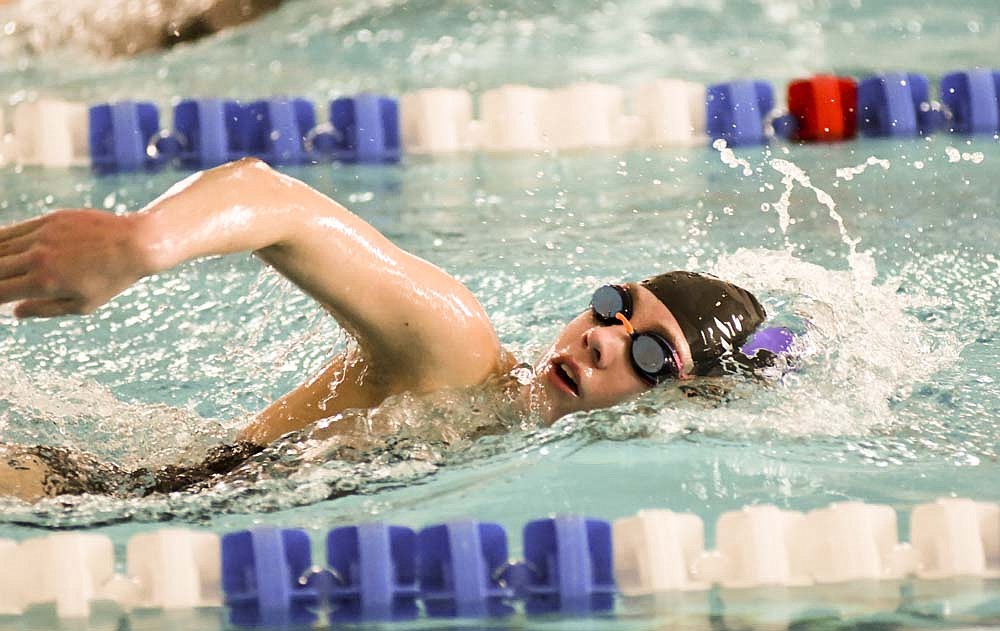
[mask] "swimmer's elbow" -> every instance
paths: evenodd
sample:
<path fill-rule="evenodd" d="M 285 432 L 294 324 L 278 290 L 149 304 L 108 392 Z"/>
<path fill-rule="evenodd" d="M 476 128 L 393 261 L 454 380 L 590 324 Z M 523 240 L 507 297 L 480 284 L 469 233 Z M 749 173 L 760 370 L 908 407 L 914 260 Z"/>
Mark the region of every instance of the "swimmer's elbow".
<path fill-rule="evenodd" d="M 248 156 L 240 158 L 229 163 L 231 165 L 236 169 L 262 171 L 269 173 L 274 173 L 275 171 L 263 160 L 256 157 Z"/>
<path fill-rule="evenodd" d="M 264 161 L 255 157 L 244 157 L 225 164 L 216 168 L 225 176 L 240 180 L 261 181 L 273 179 L 278 176 L 278 172 Z"/>
<path fill-rule="evenodd" d="M 232 189 L 258 203 L 265 204 L 269 201 L 286 208 L 298 205 L 309 206 L 302 200 L 309 200 L 317 194 L 314 189 L 297 179 L 278 171 L 262 160 L 252 157 L 245 157 L 222 166 L 225 171 L 223 178 Z"/>

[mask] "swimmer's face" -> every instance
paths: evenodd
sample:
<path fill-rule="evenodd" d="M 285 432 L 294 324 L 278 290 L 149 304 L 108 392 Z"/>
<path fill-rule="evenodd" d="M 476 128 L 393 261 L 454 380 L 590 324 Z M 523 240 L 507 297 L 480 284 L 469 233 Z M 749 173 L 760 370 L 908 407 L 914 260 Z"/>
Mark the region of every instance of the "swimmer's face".
<path fill-rule="evenodd" d="M 538 398 L 539 406 L 547 422 L 553 422 L 560 417 L 573 412 L 609 407 L 635 396 L 651 388 L 635 371 L 629 356 L 631 339 L 624 326 L 601 324 L 588 308 L 568 324 L 537 366 L 533 394 Z M 693 364 L 689 347 L 679 325 L 669 310 L 647 289 L 636 283 L 626 284 L 633 301 L 632 325 L 637 332 L 656 332 L 663 336 L 675 349 L 682 363 L 681 379 L 691 372 Z"/>

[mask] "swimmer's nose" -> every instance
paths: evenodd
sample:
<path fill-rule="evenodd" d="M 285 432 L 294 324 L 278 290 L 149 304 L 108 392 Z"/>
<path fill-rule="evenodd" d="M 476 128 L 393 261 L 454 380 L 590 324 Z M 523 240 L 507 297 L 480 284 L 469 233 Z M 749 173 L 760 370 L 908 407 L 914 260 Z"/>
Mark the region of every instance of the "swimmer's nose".
<path fill-rule="evenodd" d="M 586 331 L 583 337 L 583 344 L 589 353 L 591 361 L 595 367 L 600 365 L 602 357 L 601 345 L 596 338 L 596 328 L 591 328 Z"/>
<path fill-rule="evenodd" d="M 627 335 L 622 327 L 613 327 L 602 326 L 589 329 L 584 336 L 584 343 L 590 355 L 595 368 L 606 368 L 611 365 L 615 357 L 623 351 Z"/>

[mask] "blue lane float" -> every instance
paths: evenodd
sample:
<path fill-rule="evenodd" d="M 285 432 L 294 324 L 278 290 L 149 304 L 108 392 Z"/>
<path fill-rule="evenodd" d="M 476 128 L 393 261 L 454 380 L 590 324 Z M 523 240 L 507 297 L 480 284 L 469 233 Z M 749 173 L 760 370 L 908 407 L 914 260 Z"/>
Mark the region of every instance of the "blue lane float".
<path fill-rule="evenodd" d="M 950 73 L 944 76 L 941 83 L 941 99 L 952 115 L 950 131 L 963 134 L 997 134 L 1000 130 L 1000 71 L 979 69 L 971 71 Z"/>
<path fill-rule="evenodd" d="M 706 109 L 707 131 L 710 141 L 725 140 L 728 146 L 740 146 L 766 144 L 768 138 L 764 122 L 774 108 L 774 92 L 771 84 L 765 81 L 733 81 L 708 86 L 706 94 Z"/>
<path fill-rule="evenodd" d="M 338 137 L 338 142 L 333 152 L 334 159 L 347 162 L 397 162 L 400 157 L 400 140 L 398 106 L 395 99 L 378 95 L 367 94 L 349 98 L 338 98 L 331 103 L 329 116 L 330 122 Z"/>
<path fill-rule="evenodd" d="M 257 157 L 274 166 L 287 165 L 297 165 L 312 161 L 305 149 L 304 139 L 316 125 L 315 109 L 313 103 L 303 98 L 277 98 L 253 102 L 243 107 L 238 124 L 242 147 L 247 155 Z"/>
<path fill-rule="evenodd" d="M 513 614 L 514 608 L 505 603 L 514 597 L 514 591 L 502 584 L 508 560 L 507 536 L 502 527 L 496 524 L 470 521 L 460 521 L 424 528 L 419 534 L 420 561 L 419 570 L 421 597 L 429 617 L 501 617 Z"/>
<path fill-rule="evenodd" d="M 933 109 L 929 96 L 929 86 L 927 78 L 920 74 L 899 72 L 873 76 L 862 80 L 858 87 L 858 129 L 862 135 L 872 137 L 892 137 L 896 138 L 926 136 L 940 128 L 941 123 L 940 112 Z"/>
<path fill-rule="evenodd" d="M 380 95 L 364 94 L 337 99 L 329 105 L 330 122 L 317 125 L 314 103 L 304 98 L 272 98 L 243 104 L 233 100 L 211 99 L 185 99 L 175 107 L 173 129 L 161 129 L 158 107 L 150 102 L 125 101 L 92 106 L 89 118 L 89 143 L 92 166 L 101 174 L 159 169 L 175 161 L 186 168 L 206 169 L 246 156 L 257 157 L 274 166 L 307 164 L 333 160 L 354 163 L 390 163 L 399 161 L 401 152 L 398 105 L 394 99 Z"/>
<path fill-rule="evenodd" d="M 312 624 L 317 618 L 314 610 L 320 605 L 320 595 L 314 585 L 298 580 L 306 575 L 311 566 L 311 550 L 308 535 L 300 529 L 261 528 L 224 535 L 221 542 L 222 585 L 232 624 L 244 627 L 280 628 Z"/>
<path fill-rule="evenodd" d="M 279 628 L 316 623 L 319 611 L 328 610 L 331 622 L 346 623 L 413 620 L 420 614 L 419 601 L 428 617 L 497 618 L 515 613 L 514 603 L 522 601 L 527 615 L 584 615 L 612 610 L 616 590 L 612 566 L 611 525 L 607 521 L 568 516 L 529 522 L 524 528 L 525 560 L 509 561 L 506 532 L 497 524 L 461 521 L 427 527 L 418 534 L 409 528 L 376 523 L 336 528 L 326 535 L 325 567 L 313 566 L 308 535 L 303 530 L 263 528 L 227 534 L 221 539 L 222 586 L 232 625 L 254 628 Z"/>
<path fill-rule="evenodd" d="M 147 150 L 149 140 L 155 136 L 160 129 L 158 108 L 152 103 L 139 101 L 124 101 L 111 104 L 103 104 L 92 107 L 89 112 L 89 144 L 93 168 L 100 173 L 107 173 L 150 170 L 159 166 L 156 160 Z"/>
<path fill-rule="evenodd" d="M 220 165 L 238 158 L 244 155 L 239 146 L 239 128 L 241 108 L 237 101 L 217 99 L 182 100 L 174 109 L 174 127 L 173 134 L 164 137 L 158 145 L 159 151 L 168 155 L 176 155 L 181 165 L 187 168 L 205 169 Z M 172 139 L 176 144 L 168 149 L 162 146 Z"/>
<path fill-rule="evenodd" d="M 341 622 L 412 620 L 418 616 L 416 570 L 417 559 L 416 534 L 412 529 L 376 523 L 334 529 L 327 536 L 327 565 L 335 581 L 326 599 L 333 608 L 331 620 Z"/>
<path fill-rule="evenodd" d="M 524 589 L 525 612 L 531 615 L 555 613 L 578 615 L 610 611 L 613 607 L 616 590 L 612 566 L 611 525 L 605 521 L 572 516 L 531 521 L 523 528 L 525 562 L 532 571 L 529 582 Z"/>

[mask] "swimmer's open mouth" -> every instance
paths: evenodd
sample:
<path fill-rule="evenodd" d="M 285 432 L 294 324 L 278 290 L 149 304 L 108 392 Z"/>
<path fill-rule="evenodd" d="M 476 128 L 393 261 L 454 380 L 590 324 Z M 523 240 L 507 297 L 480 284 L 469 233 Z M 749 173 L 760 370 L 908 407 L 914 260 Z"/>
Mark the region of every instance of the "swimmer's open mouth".
<path fill-rule="evenodd" d="M 554 366 L 554 371 L 556 378 L 570 390 L 574 396 L 579 396 L 579 387 L 572 374 L 572 370 L 567 362 L 557 362 Z"/>

